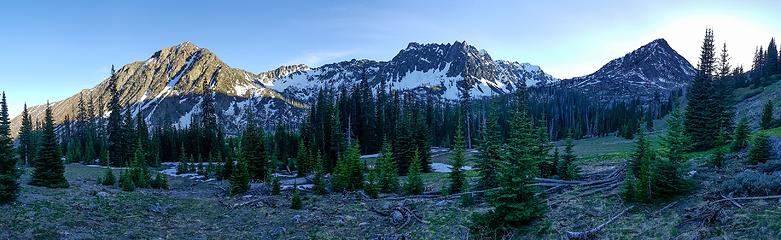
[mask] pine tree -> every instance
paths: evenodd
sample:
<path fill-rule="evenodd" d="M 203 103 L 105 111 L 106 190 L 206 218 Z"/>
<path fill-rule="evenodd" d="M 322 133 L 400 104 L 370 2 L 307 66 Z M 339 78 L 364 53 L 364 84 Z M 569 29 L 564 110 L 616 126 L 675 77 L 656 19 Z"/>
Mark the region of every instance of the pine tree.
<path fill-rule="evenodd" d="M 30 185 L 54 188 L 67 188 L 70 186 L 64 176 L 64 168 L 63 163 L 60 158 L 60 149 L 58 145 L 58 140 L 55 132 L 53 118 L 51 109 L 47 101 L 47 104 L 44 123 L 44 127 L 36 160 L 34 165 L 35 169 L 34 169 L 30 183 Z"/>
<path fill-rule="evenodd" d="M 449 177 L 450 181 L 449 192 L 450 194 L 459 193 L 463 191 L 466 186 L 465 177 L 464 173 L 462 169 L 464 165 L 465 161 L 465 146 L 463 133 L 461 129 L 461 125 L 459 124 L 456 129 L 456 133 L 454 141 L 454 146 L 453 153 L 450 160 L 452 164 L 452 168 Z"/>
<path fill-rule="evenodd" d="M 357 142 L 353 143 L 347 151 L 345 155 L 346 160 L 350 163 L 348 164 L 349 168 L 349 185 L 348 190 L 353 191 L 363 188 L 364 178 L 363 172 L 364 166 L 360 159 L 360 147 Z"/>
<path fill-rule="evenodd" d="M 773 117 L 774 107 L 772 101 L 767 101 L 765 105 L 764 106 L 761 117 L 760 126 L 761 129 L 764 130 L 772 128 L 774 123 L 772 122 L 774 121 Z"/>
<path fill-rule="evenodd" d="M 122 190 L 122 191 L 126 191 L 131 192 L 129 191 L 134 191 L 136 187 L 133 180 L 132 176 L 133 175 L 126 171 L 120 174 L 120 183 Z"/>
<path fill-rule="evenodd" d="M 536 145 L 533 149 L 533 154 L 537 160 L 539 164 L 539 170 L 542 177 L 548 177 L 553 176 L 556 172 L 556 166 L 551 161 L 550 152 L 552 148 L 549 137 L 547 127 L 547 123 L 543 115 L 538 123 L 536 138 Z"/>
<path fill-rule="evenodd" d="M 688 104 L 685 115 L 685 127 L 687 135 L 691 137 L 692 145 L 694 150 L 705 150 L 712 148 L 715 132 L 720 124 L 721 119 L 714 115 L 714 98 L 714 92 L 712 84 L 715 58 L 715 47 L 713 41 L 713 31 L 707 28 L 702 48 L 697 72 L 689 90 L 688 99 Z"/>
<path fill-rule="evenodd" d="M 480 145 L 478 145 L 479 153 L 476 165 L 479 177 L 478 186 L 481 189 L 488 189 L 495 188 L 499 186 L 498 174 L 497 173 L 501 159 L 501 143 L 502 141 L 499 127 L 498 126 L 499 117 L 496 107 L 496 102 L 492 100 L 489 110 L 488 118 L 485 123 L 482 137 L 482 141 Z"/>
<path fill-rule="evenodd" d="M 133 163 L 131 164 L 131 168 L 129 173 L 132 179 L 135 186 L 141 188 L 145 188 L 149 187 L 150 177 L 144 150 L 139 139 L 136 145 L 136 149 L 134 155 Z"/>
<path fill-rule="evenodd" d="M 573 149 L 574 146 L 571 131 L 565 141 L 565 146 L 564 153 L 561 157 L 561 161 L 557 168 L 557 173 L 561 179 L 570 180 L 577 178 L 577 171 L 575 165 L 574 167 L 574 162 L 576 159 Z"/>
<path fill-rule="evenodd" d="M 109 167 L 107 167 L 103 178 L 102 179 L 102 183 L 100 184 L 107 186 L 113 186 L 116 182 L 116 178 L 113 173 L 112 169 Z"/>
<path fill-rule="evenodd" d="M 518 227 L 542 216 L 544 212 L 533 188 L 527 185 L 531 178 L 539 176 L 539 167 L 531 154 L 531 150 L 535 144 L 532 124 L 528 114 L 528 104 L 525 86 L 521 85 L 516 92 L 512 113 L 509 120 L 508 142 L 505 146 L 506 150 L 500 169 L 500 188 L 495 192 L 489 193 L 489 202 L 493 209 L 486 213 L 474 215 L 473 219 L 474 225 L 469 228 L 479 233 L 493 232 L 510 227 Z"/>
<path fill-rule="evenodd" d="M 663 142 L 665 157 L 677 164 L 684 162 L 684 153 L 688 150 L 689 144 L 689 140 L 685 134 L 685 127 L 683 123 L 683 117 L 681 112 L 676 105 L 672 111 L 667 121 L 668 128 L 666 134 L 663 138 Z"/>
<path fill-rule="evenodd" d="M 247 109 L 247 117 L 245 131 L 242 137 L 242 155 L 248 165 L 248 170 L 252 179 L 265 180 L 269 171 L 268 163 L 265 152 L 265 145 L 263 141 L 264 135 L 261 129 L 256 126 L 253 113 L 251 109 Z"/>
<path fill-rule="evenodd" d="M 26 102 L 22 113 L 22 121 L 18 136 L 19 146 L 18 145 L 19 156 L 23 162 L 25 166 L 30 166 L 31 161 L 34 159 L 33 130 L 32 121 L 28 112 Z"/>
<path fill-rule="evenodd" d="M 280 181 L 278 177 L 274 176 L 272 176 L 271 179 L 271 195 L 279 195 L 281 190 Z"/>
<path fill-rule="evenodd" d="M 380 156 L 377 160 L 376 164 L 379 172 L 379 184 L 380 192 L 387 193 L 393 192 L 397 191 L 399 187 L 399 183 L 396 164 L 394 160 L 392 147 L 389 141 L 385 140 L 382 149 Z"/>
<path fill-rule="evenodd" d="M 110 95 L 109 110 L 110 112 L 107 125 L 109 161 L 111 166 L 119 167 L 124 165 L 124 139 L 125 137 L 122 129 L 121 118 L 121 108 L 119 104 L 119 93 L 117 89 L 117 78 L 114 70 L 114 66 L 112 66 L 111 75 L 108 82 L 108 88 Z"/>
<path fill-rule="evenodd" d="M 765 53 L 767 55 L 764 59 L 765 66 L 764 67 L 765 74 L 767 77 L 768 81 L 770 78 L 769 76 L 778 73 L 777 68 L 779 61 L 779 57 L 777 48 L 774 37 L 771 40 Z M 767 83 L 770 84 L 771 82 Z"/>
<path fill-rule="evenodd" d="M 325 174 L 323 165 L 323 161 L 321 156 L 319 152 L 316 156 L 316 163 L 313 170 L 314 172 L 314 176 L 312 181 L 314 186 L 313 187 L 314 192 L 319 195 L 323 195 L 326 194 L 326 188 L 324 178 L 324 174 Z"/>
<path fill-rule="evenodd" d="M 744 115 L 741 119 L 737 127 L 736 127 L 731 147 L 732 151 L 736 152 L 746 148 L 748 146 L 749 128 L 748 124 L 748 120 Z"/>
<path fill-rule="evenodd" d="M 304 143 L 303 139 L 299 139 L 297 152 L 296 157 L 296 167 L 298 174 L 296 174 L 300 177 L 301 177 L 305 176 L 310 170 L 311 166 L 309 166 L 311 161 L 309 155 L 309 151 Z"/>
<path fill-rule="evenodd" d="M 250 179 L 250 175 L 246 161 L 246 160 L 240 158 L 235 170 L 231 176 L 230 181 L 229 180 L 230 186 L 229 191 L 231 195 L 236 195 L 246 193 L 250 189 L 250 185 L 249 181 Z"/>
<path fill-rule="evenodd" d="M 0 205 L 9 203 L 15 201 L 18 195 L 19 188 L 16 171 L 16 155 L 14 152 L 10 135 L 10 123 L 5 92 L 4 91 L 0 100 Z"/>
<path fill-rule="evenodd" d="M 422 194 L 424 190 L 424 186 L 421 177 L 421 171 L 422 173 L 421 164 L 419 158 L 417 154 L 414 156 L 407 175 L 407 181 L 404 187 L 405 191 L 409 195 L 418 195 Z"/>
<path fill-rule="evenodd" d="M 302 207 L 302 201 L 300 197 L 300 192 L 298 189 L 297 185 L 294 185 L 291 201 L 291 209 L 300 210 Z"/>
<path fill-rule="evenodd" d="M 367 184 L 364 188 L 364 191 L 369 197 L 374 199 L 378 198 L 379 192 L 379 184 L 378 180 L 379 170 L 377 167 L 374 167 L 368 170 L 367 182 Z"/>
<path fill-rule="evenodd" d="M 656 155 L 650 145 L 646 138 L 645 132 L 642 130 L 638 132 L 635 144 L 635 150 L 627 166 L 627 175 L 624 182 L 624 186 L 622 194 L 625 200 L 629 201 L 646 202 L 650 202 L 652 200 L 652 188 L 651 188 L 653 179 L 652 164 L 656 159 Z"/>
<path fill-rule="evenodd" d="M 760 132 L 755 138 L 749 150 L 748 157 L 749 161 L 753 164 L 765 163 L 771 158 L 770 151 L 770 141 L 768 137 L 765 133 Z"/>

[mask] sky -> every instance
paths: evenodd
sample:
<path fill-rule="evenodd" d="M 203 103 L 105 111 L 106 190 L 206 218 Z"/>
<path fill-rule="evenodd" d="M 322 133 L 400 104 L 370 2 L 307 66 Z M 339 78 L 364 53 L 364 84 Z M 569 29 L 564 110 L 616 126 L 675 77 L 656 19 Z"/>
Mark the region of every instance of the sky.
<path fill-rule="evenodd" d="M 429 43 L 450 43 L 461 40 L 486 51 L 495 59 L 533 63 L 559 79 L 591 74 L 610 60 L 621 56 L 657 38 L 665 38 L 673 48 L 695 65 L 706 26 L 713 28 L 717 44 L 726 43 L 734 64 L 749 67 L 755 48 L 760 45 L 767 46 L 770 38 L 781 36 L 781 1 L 691 1 L 669 0 L 639 1 L 489 1 L 467 0 L 427 1 L 414 0 L 376 1 L 244 1 L 222 0 L 157 1 L 149 0 L 119 1 L 39 1 L 6 0 L 0 8 L 0 90 L 7 92 L 11 117 L 18 115 L 25 104 L 34 105 L 65 99 L 82 89 L 94 87 L 109 75 L 110 67 L 147 59 L 157 50 L 187 41 L 209 49 L 230 66 L 257 73 L 285 65 L 302 63 L 315 67 L 323 64 L 352 59 L 389 60 L 410 42 Z"/>

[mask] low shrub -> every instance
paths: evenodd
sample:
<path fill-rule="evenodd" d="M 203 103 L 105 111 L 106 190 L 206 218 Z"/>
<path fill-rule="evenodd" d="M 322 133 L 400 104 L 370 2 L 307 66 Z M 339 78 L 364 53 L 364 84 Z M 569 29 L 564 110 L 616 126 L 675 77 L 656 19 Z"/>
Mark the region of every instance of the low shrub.
<path fill-rule="evenodd" d="M 740 173 L 732 179 L 723 182 L 721 188 L 724 193 L 732 193 L 740 195 L 758 196 L 773 195 L 781 194 L 781 177 L 769 175 L 752 171 L 745 171 Z"/>

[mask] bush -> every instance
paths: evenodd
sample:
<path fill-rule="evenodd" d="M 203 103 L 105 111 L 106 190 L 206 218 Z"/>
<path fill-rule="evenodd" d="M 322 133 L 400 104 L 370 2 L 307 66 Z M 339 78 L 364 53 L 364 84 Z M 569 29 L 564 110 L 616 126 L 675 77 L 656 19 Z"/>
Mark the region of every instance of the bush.
<path fill-rule="evenodd" d="M 781 194 L 781 177 L 769 175 L 751 171 L 745 171 L 740 173 L 732 179 L 724 182 L 721 187 L 724 193 L 733 193 L 741 195 L 758 196 L 772 195 Z"/>
<path fill-rule="evenodd" d="M 774 160 L 761 164 L 757 165 L 757 170 L 761 172 L 770 174 L 777 171 L 781 171 L 781 160 Z"/>
<path fill-rule="evenodd" d="M 274 176 L 275 177 L 272 177 L 271 183 L 272 187 L 271 192 L 272 195 L 279 195 L 280 193 L 281 188 L 279 178 Z"/>

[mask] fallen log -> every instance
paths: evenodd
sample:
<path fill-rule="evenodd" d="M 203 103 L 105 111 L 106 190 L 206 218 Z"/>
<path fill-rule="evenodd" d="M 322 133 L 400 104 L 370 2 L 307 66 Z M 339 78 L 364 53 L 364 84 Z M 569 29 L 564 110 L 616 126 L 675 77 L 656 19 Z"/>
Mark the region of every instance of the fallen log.
<path fill-rule="evenodd" d="M 721 196 L 721 197 L 726 200 L 727 200 L 737 207 L 739 208 L 743 208 L 743 206 L 733 199 L 723 195 L 722 193 Z"/>
<path fill-rule="evenodd" d="M 599 232 L 606 226 L 614 221 L 629 210 L 633 208 L 633 206 L 632 206 L 623 210 L 623 211 L 609 219 L 608 221 L 592 229 L 586 230 L 588 231 L 578 232 L 566 231 L 566 237 L 569 239 L 586 239 L 591 238 L 591 237 Z"/>
<path fill-rule="evenodd" d="M 726 201 L 743 200 L 762 200 L 773 199 L 777 199 L 781 198 L 781 195 L 769 195 L 771 196 L 767 196 L 747 197 L 742 197 L 723 199 L 712 202 L 711 203 L 713 204 L 722 202 Z"/>

